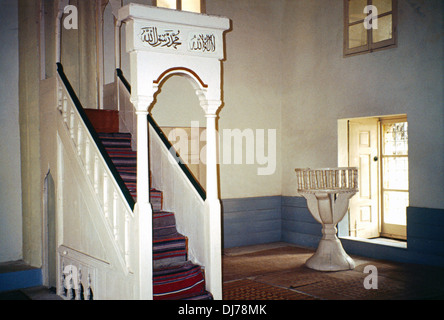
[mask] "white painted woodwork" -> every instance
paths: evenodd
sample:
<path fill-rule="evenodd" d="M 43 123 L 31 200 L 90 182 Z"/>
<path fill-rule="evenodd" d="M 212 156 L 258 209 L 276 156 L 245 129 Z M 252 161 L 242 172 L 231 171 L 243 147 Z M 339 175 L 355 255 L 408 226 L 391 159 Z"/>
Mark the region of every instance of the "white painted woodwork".
<path fill-rule="evenodd" d="M 101 271 L 110 267 L 108 263 L 93 257 L 89 256 L 65 246 L 60 246 L 57 251 L 59 274 L 57 286 L 57 294 L 67 300 L 80 300 L 80 285 L 84 286 L 83 287 L 84 300 L 99 300 L 105 296 L 104 290 L 104 285 L 99 284 L 105 279 L 99 276 Z M 72 291 L 70 289 L 71 286 L 74 290 L 74 297 Z"/>
<path fill-rule="evenodd" d="M 163 202 L 164 210 L 174 212 L 178 231 L 188 237 L 188 253 L 189 259 L 197 264 L 205 266 L 207 252 L 205 246 L 205 228 L 204 230 L 205 208 L 204 201 L 178 165 L 175 158 L 163 143 L 152 127 L 150 125 L 150 154 L 152 181 L 152 187 L 163 192 Z"/>
<path fill-rule="evenodd" d="M 96 299 L 152 299 L 152 208 L 149 202 L 150 177 L 149 172 L 151 155 L 153 176 L 152 185 L 165 193 L 165 209 L 175 211 L 178 230 L 189 238 L 189 259 L 205 268 L 207 290 L 211 292 L 215 299 L 222 299 L 221 248 L 221 208 L 218 193 L 216 123 L 217 113 L 221 105 L 221 61 L 224 57 L 223 34 L 229 27 L 229 19 L 131 4 L 120 9 L 116 23 L 116 32 L 121 23 L 127 23 L 127 50 L 130 54 L 132 92 L 131 97 L 117 80 L 117 98 L 120 115 L 120 130 L 133 133 L 133 149 L 137 151 L 137 203 L 132 211 L 61 81 L 58 79 L 57 97 L 59 114 L 57 124 L 57 163 L 58 219 L 57 223 L 59 252 L 58 278 L 63 274 L 62 267 L 69 263 L 93 275 L 93 284 Z M 157 135 L 152 132 L 148 137 L 148 111 L 162 82 L 172 74 L 178 74 L 190 80 L 193 85 L 207 119 L 206 177 L 207 197 L 204 202 Z M 152 41 L 141 33 L 156 32 L 154 40 L 160 42 L 154 46 Z M 177 36 L 157 33 L 166 32 L 171 28 L 177 31 Z M 88 269 L 92 261 L 101 261 L 92 267 Z M 59 282 L 59 292 L 64 289 Z M 116 68 L 120 61 L 116 56 Z M 149 153 L 148 144 L 152 147 Z"/>
<path fill-rule="evenodd" d="M 135 4 L 130 4 L 121 8 L 118 13 L 118 21 L 126 24 L 126 51 L 130 54 L 131 74 L 131 99 L 137 115 L 137 125 L 138 177 L 137 183 L 139 216 L 151 219 L 152 209 L 145 197 L 148 193 L 149 171 L 147 143 L 147 126 L 146 116 L 160 85 L 171 75 L 181 75 L 190 80 L 195 90 L 207 119 L 207 172 L 206 176 L 207 198 L 204 204 L 205 212 L 203 219 L 204 241 L 192 240 L 198 247 L 190 246 L 192 254 L 196 260 L 200 260 L 205 269 L 207 290 L 211 292 L 216 300 L 222 300 L 221 246 L 221 208 L 218 190 L 216 124 L 217 113 L 222 104 L 221 97 L 221 62 L 224 58 L 224 48 L 223 33 L 231 27 L 227 18 L 178 11 Z M 177 205 L 174 210 L 178 216 L 178 228 L 192 238 L 196 231 L 191 230 L 191 236 L 187 232 L 193 224 L 200 223 L 187 216 L 185 220 L 180 216 L 188 213 Z M 178 186 L 177 177 L 164 169 L 162 179 L 162 190 L 167 196 L 173 192 L 175 200 L 177 192 L 173 187 Z M 189 199 L 182 198 L 182 208 Z M 203 254 L 200 248 L 203 244 L 205 247 Z M 167 208 L 171 200 L 166 200 Z M 187 224 L 181 226 L 182 221 Z"/>
<path fill-rule="evenodd" d="M 379 237 L 380 233 L 379 212 L 379 168 L 380 162 L 373 159 L 379 155 L 378 118 L 370 118 L 366 119 L 349 120 L 349 165 L 358 168 L 360 173 L 359 180 L 360 191 L 350 202 L 350 235 L 362 238 L 372 238 Z"/>
<path fill-rule="evenodd" d="M 69 4 L 69 0 L 58 0 L 58 7 L 56 23 L 56 31 L 55 29 L 56 37 L 55 36 L 56 43 L 55 47 L 56 51 L 56 63 L 60 63 L 61 61 L 61 39 L 62 29 L 61 31 L 62 25 L 62 17 L 64 13 L 64 8 Z"/>
<path fill-rule="evenodd" d="M 119 128 L 120 132 L 126 132 L 131 133 L 132 137 L 132 148 L 135 152 L 137 149 L 137 134 L 136 127 L 137 129 L 136 120 L 136 114 L 134 111 L 134 107 L 131 101 L 131 95 L 120 80 L 119 78 L 117 79 L 118 85 L 117 83 L 118 88 L 119 116 Z"/>
<path fill-rule="evenodd" d="M 94 275 L 100 280 L 95 283 L 95 299 L 141 299 L 141 289 L 147 285 L 140 283 L 146 273 L 152 272 L 152 268 L 144 269 L 140 268 L 139 262 L 149 259 L 146 252 L 146 242 L 142 248 L 139 243 L 145 241 L 146 235 L 140 235 L 144 228 L 139 228 L 140 216 L 130 208 L 120 188 L 109 169 L 96 144 L 82 120 L 74 104 L 59 77 L 57 95 L 58 99 L 57 134 L 57 238 L 59 254 L 62 247 L 77 252 L 76 259 L 76 265 L 87 266 L 90 259 L 103 261 L 95 267 Z M 65 255 L 59 259 L 58 271 L 60 280 L 61 265 L 59 261 L 67 261 Z M 64 289 L 59 285 L 58 292 Z"/>
<path fill-rule="evenodd" d="M 319 271 L 336 271 L 354 269 L 355 264 L 352 258 L 347 255 L 337 235 L 337 230 L 336 226 L 343 218 L 348 210 L 349 200 L 358 190 L 358 168 L 328 168 L 326 169 L 296 169 L 298 185 L 298 192 L 306 198 L 308 208 L 315 220 L 322 224 L 322 236 L 317 249 L 314 255 L 306 261 L 306 266 Z"/>

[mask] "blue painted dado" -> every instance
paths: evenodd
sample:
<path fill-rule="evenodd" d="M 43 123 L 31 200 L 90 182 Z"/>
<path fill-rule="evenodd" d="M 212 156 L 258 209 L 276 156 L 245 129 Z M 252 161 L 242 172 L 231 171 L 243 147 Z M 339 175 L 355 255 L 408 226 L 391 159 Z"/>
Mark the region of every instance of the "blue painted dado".
<path fill-rule="evenodd" d="M 0 292 L 4 292 L 33 287 L 42 286 L 42 273 L 41 269 L 36 268 L 32 268 L 32 269 L 20 271 L 0 273 Z"/>
<path fill-rule="evenodd" d="M 281 237 L 281 196 L 274 197 L 265 197 L 222 200 L 223 222 L 223 242 L 225 248 L 268 243 L 280 241 Z"/>
<path fill-rule="evenodd" d="M 298 245 L 304 247 L 317 248 L 322 235 L 321 224 L 315 221 L 308 209 L 305 198 L 299 197 L 274 196 L 266 197 L 222 200 L 223 216 L 223 242 L 225 248 L 268 243 L 280 241 Z M 407 210 L 407 243 L 401 244 L 382 243 L 377 241 L 368 241 L 347 237 L 340 237 L 347 235 L 347 216 L 339 226 L 339 235 L 344 248 L 349 254 L 377 259 L 381 259 L 401 262 L 444 266 L 444 210 L 410 207 Z"/>

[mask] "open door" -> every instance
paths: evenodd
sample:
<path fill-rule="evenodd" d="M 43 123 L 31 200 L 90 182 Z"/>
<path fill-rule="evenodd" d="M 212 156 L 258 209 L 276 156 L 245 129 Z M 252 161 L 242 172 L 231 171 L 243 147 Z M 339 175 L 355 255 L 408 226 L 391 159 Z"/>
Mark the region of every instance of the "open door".
<path fill-rule="evenodd" d="M 372 238 L 379 237 L 379 183 L 378 179 L 379 175 L 379 160 L 378 156 L 379 144 L 378 129 L 379 123 L 378 119 L 374 118 L 349 120 L 349 166 L 359 168 L 359 191 L 350 201 L 350 236 L 365 238 Z"/>

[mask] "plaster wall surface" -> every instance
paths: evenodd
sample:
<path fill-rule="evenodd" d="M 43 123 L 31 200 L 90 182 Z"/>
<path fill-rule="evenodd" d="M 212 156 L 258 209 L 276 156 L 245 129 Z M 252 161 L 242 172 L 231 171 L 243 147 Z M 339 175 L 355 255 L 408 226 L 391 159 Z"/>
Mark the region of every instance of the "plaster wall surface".
<path fill-rule="evenodd" d="M 17 1 L 11 0 L 0 0 L 0 40 L 1 44 L 0 49 L 0 71 L 0 150 L 0 241 L 0 262 L 15 261 L 22 258 L 22 209 L 20 159 L 19 101 L 18 85 L 19 71 L 18 38 L 18 10 Z"/>

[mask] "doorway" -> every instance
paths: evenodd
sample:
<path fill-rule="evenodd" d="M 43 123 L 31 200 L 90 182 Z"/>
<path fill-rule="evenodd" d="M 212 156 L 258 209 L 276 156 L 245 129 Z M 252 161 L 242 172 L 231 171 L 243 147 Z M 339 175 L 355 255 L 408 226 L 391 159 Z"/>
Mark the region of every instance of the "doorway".
<path fill-rule="evenodd" d="M 402 240 L 406 240 L 406 209 L 409 203 L 408 146 L 408 125 L 406 115 L 392 116 L 351 119 L 347 119 L 347 138 L 348 166 L 359 168 L 359 192 L 350 200 L 349 223 L 349 236 L 368 239 L 382 237 Z"/>

